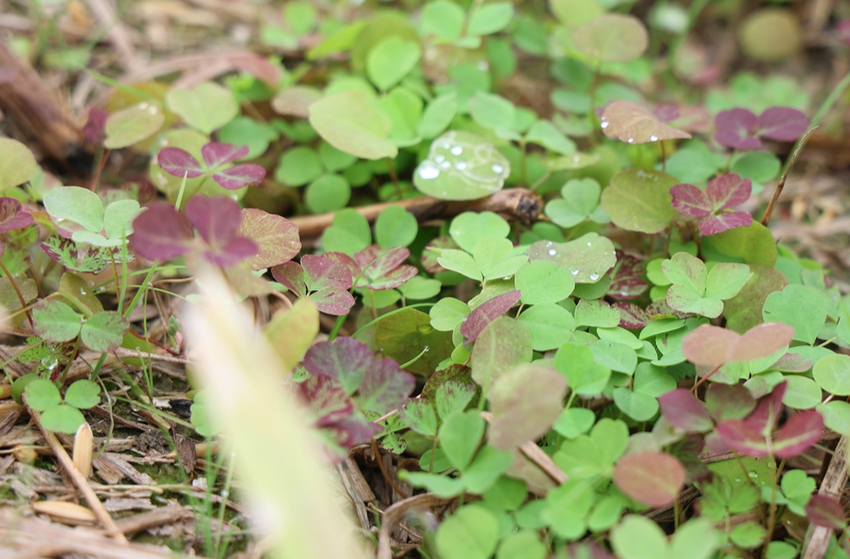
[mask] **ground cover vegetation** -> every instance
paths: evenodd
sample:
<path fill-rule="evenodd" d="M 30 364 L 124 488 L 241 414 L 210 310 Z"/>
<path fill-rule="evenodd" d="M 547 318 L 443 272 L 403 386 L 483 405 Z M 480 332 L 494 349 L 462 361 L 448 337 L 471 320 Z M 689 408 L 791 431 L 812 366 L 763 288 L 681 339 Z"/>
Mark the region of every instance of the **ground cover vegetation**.
<path fill-rule="evenodd" d="M 1 45 L 0 103 L 7 116 L 0 142 L 0 301 L 8 313 L 0 439 L 11 452 L 0 464 L 5 484 L 3 530 L 13 540 L 64 521 L 97 524 L 111 539 L 105 548 L 60 531 L 67 552 L 106 556 L 111 545 L 154 557 L 162 551 L 124 538 L 135 531 L 179 551 L 215 556 L 293 556 L 292 541 L 267 540 L 261 514 L 247 506 L 257 489 L 294 501 L 268 505 L 288 510 L 284 532 L 310 531 L 293 455 L 315 453 L 293 430 L 319 437 L 317 458 L 341 476 L 359 542 L 346 556 L 416 556 L 447 559 L 848 557 L 844 495 L 850 410 L 850 304 L 823 265 L 775 238 L 769 227 L 797 158 L 806 153 L 806 141 L 840 133 L 849 77 L 829 74 L 829 88 L 813 92 L 777 70 L 801 50 L 803 13 L 781 2 L 635 2 L 613 0 L 365 2 L 192 2 L 194 17 L 244 14 L 256 27 L 253 47 L 194 68 L 168 67 L 158 77 L 117 79 L 96 60 L 102 44 L 120 49 L 136 11 L 125 3 L 40 0 L 11 7 L 32 25 Z M 64 159 L 25 133 L 7 104 L 28 61 L 105 91 L 89 108 L 78 152 Z M 256 396 L 302 404 L 308 419 L 247 421 L 239 386 L 253 387 L 250 370 L 272 365 L 271 381 Z M 82 43 L 66 44 L 48 33 L 100 6 L 108 25 Z M 846 57 L 842 2 L 820 19 L 821 52 Z M 729 33 L 741 71 L 711 61 L 701 24 Z M 234 303 L 231 324 L 213 314 L 223 299 Z M 47 481 L 53 462 L 68 482 Z"/>

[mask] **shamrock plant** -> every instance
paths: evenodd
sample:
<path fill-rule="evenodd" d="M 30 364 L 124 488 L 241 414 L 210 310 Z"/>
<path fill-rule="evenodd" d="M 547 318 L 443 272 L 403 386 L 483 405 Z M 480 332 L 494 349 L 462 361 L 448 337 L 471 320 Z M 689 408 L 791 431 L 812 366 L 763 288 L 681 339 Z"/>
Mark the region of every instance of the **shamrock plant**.
<path fill-rule="evenodd" d="M 418 502 L 436 503 L 418 527 L 387 512 L 378 527 L 381 546 L 422 547 L 422 556 L 461 559 L 569 557 L 703 559 L 755 557 L 790 559 L 810 541 L 794 537 L 792 523 L 845 531 L 848 523 L 837 495 L 817 493 L 825 442 L 850 430 L 850 304 L 821 266 L 774 239 L 760 193 L 784 185 L 799 150 L 782 163 L 783 143 L 801 142 L 841 92 L 815 113 L 808 95 L 786 81 L 739 74 L 724 88 L 702 88 L 708 79 L 689 72 L 689 31 L 703 2 L 687 12 L 674 3 L 656 3 L 645 23 L 623 2 L 552 0 L 545 20 L 537 8 L 516 2 L 429 0 L 412 17 L 390 8 L 373 13 L 291 1 L 261 26 L 256 39 L 285 58 L 239 55 L 230 62 L 241 73 L 187 87 L 160 82 L 128 86 L 112 96 L 92 129 L 105 147 L 148 162 L 143 173 L 121 188 L 108 162 L 89 188 L 65 186 L 42 170 L 24 145 L 0 138 L 0 151 L 21 161 L 19 168 L 0 161 L 0 298 L 29 344 L 17 361 L 33 370 L 16 381 L 15 391 L 49 429 L 72 433 L 99 398 L 103 367 L 119 362 L 147 381 L 130 392 L 148 406 L 157 394 L 150 358 L 182 362 L 185 340 L 169 291 L 186 276 L 211 267 L 253 308 L 257 335 L 269 342 L 280 361 L 278 390 L 294 393 L 324 441 L 329 461 L 348 458 L 376 488 L 373 507 L 418 510 Z M 195 396 L 191 425 L 200 437 L 230 436 L 203 390 Z M 95 353 L 89 381 L 78 381 L 62 391 L 73 364 Z M 830 557 L 846 557 L 831 531 Z M 169 201 L 151 199 L 154 188 Z"/>

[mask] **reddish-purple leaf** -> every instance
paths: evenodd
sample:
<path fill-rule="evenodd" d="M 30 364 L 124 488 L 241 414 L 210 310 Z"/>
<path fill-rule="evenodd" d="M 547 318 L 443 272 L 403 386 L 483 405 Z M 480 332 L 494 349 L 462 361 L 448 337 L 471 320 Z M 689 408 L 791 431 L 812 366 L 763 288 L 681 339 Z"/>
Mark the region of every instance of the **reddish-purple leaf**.
<path fill-rule="evenodd" d="M 352 286 L 354 281 L 360 274 L 361 270 L 360 268 L 353 258 L 346 254 L 339 252 L 325 252 L 322 256 L 335 262 L 342 265 L 348 270 L 348 273 Z"/>
<path fill-rule="evenodd" d="M 810 499 L 805 508 L 807 518 L 811 523 L 828 528 L 843 530 L 847 524 L 843 507 L 840 502 L 836 498 L 829 495 L 821 494 L 814 494 Z"/>
<path fill-rule="evenodd" d="M 201 195 L 195 195 L 188 201 L 186 208 L 186 214 L 190 222 L 208 244 L 213 247 L 219 247 L 228 242 L 236 236 L 242 221 L 242 214 L 239 205 L 229 198 L 222 196 L 213 198 Z"/>
<path fill-rule="evenodd" d="M 213 179 L 222 187 L 229 190 L 235 190 L 246 187 L 251 184 L 260 184 L 266 175 L 266 169 L 259 165 L 251 163 L 243 163 L 218 171 L 213 174 Z"/>
<path fill-rule="evenodd" d="M 337 316 L 341 316 L 347 314 L 355 301 L 349 290 L 352 285 L 351 274 L 346 266 L 324 255 L 303 255 L 301 263 L 305 270 L 305 279 L 308 289 L 312 292 L 310 296 L 315 302 L 320 312 Z"/>
<path fill-rule="evenodd" d="M 300 298 L 306 297 L 307 293 L 307 287 L 305 281 L 305 272 L 302 266 L 295 262 L 286 262 L 286 263 L 273 267 L 271 271 L 273 278 L 295 294 Z"/>
<path fill-rule="evenodd" d="M 752 189 L 752 184 L 750 179 L 742 179 L 738 174 L 730 173 L 715 178 L 709 181 L 706 187 L 705 193 L 713 211 L 727 209 L 737 206 L 744 203 L 749 199 Z"/>
<path fill-rule="evenodd" d="M 209 170 L 216 169 L 222 165 L 235 161 L 248 155 L 249 151 L 248 145 L 239 147 L 232 144 L 224 143 L 210 142 L 201 147 L 201 154 Z"/>
<path fill-rule="evenodd" d="M 687 318 L 695 315 L 692 313 L 687 313 L 673 309 L 668 304 L 664 298 L 651 303 L 646 307 L 645 311 L 652 319 L 669 318 Z"/>
<path fill-rule="evenodd" d="M 731 449 L 752 457 L 762 457 L 768 455 L 768 446 L 764 434 L 758 429 L 748 424 L 743 420 L 734 419 L 720 422 L 716 428 L 717 435 L 723 443 Z"/>
<path fill-rule="evenodd" d="M 808 128 L 809 123 L 804 113 L 796 109 L 785 107 L 772 107 L 765 110 L 758 118 L 757 125 L 758 135 L 762 137 L 777 141 L 786 142 L 791 142 L 796 140 L 804 134 Z"/>
<path fill-rule="evenodd" d="M 320 427 L 328 426 L 343 420 L 354 411 L 354 403 L 340 384 L 328 376 L 309 376 L 304 382 L 295 386 L 300 397 L 308 404 L 314 415 L 315 424 Z"/>
<path fill-rule="evenodd" d="M 675 209 L 683 215 L 693 218 L 705 216 L 711 213 L 712 209 L 705 192 L 694 185 L 684 183 L 673 186 L 670 190 L 672 198 L 672 204 Z"/>
<path fill-rule="evenodd" d="M 819 440 L 823 433 L 824 423 L 823 416 L 815 410 L 805 410 L 797 413 L 787 420 L 783 426 L 775 433 L 773 444 L 773 449 L 776 457 L 782 459 L 797 456 L 803 453 Z"/>
<path fill-rule="evenodd" d="M 466 339 L 465 345 L 474 342 L 489 323 L 506 313 L 511 308 L 521 299 L 521 290 L 515 290 L 497 296 L 475 308 L 464 321 L 461 326 L 460 332 Z"/>
<path fill-rule="evenodd" d="M 272 267 L 290 260 L 297 255 L 301 248 L 301 244 L 297 225 L 284 217 L 268 213 L 258 209 L 241 209 L 242 220 L 236 235 L 248 238 L 257 244 L 259 252 L 248 260 L 249 266 L 255 270 Z"/>
<path fill-rule="evenodd" d="M 744 333 L 741 337 L 728 351 L 727 360 L 731 362 L 743 362 L 768 356 L 789 345 L 793 339 L 794 333 L 794 327 L 780 322 L 760 323 Z"/>
<path fill-rule="evenodd" d="M 415 378 L 411 374 L 401 370 L 396 362 L 390 359 L 374 360 L 373 365 L 369 367 L 363 378 L 358 391 L 358 403 L 362 409 L 384 414 L 401 407 L 406 403 L 416 384 Z"/>
<path fill-rule="evenodd" d="M 382 427 L 369 421 L 360 411 L 356 411 L 343 420 L 325 428 L 333 437 L 336 442 L 345 449 L 349 449 L 357 445 L 367 443 L 376 435 L 380 433 L 383 429 Z"/>
<path fill-rule="evenodd" d="M 150 205 L 147 209 L 136 216 L 133 222 L 133 232 L 129 238 L 131 248 L 139 255 L 150 260 L 167 260 L 185 254 L 191 250 L 192 243 L 194 236 L 192 227 L 187 218 L 175 209 L 171 204 L 164 202 L 158 202 Z"/>
<path fill-rule="evenodd" d="M 620 321 L 619 326 L 628 329 L 641 329 L 651 322 L 651 320 L 647 312 L 636 304 L 627 302 L 617 302 L 610 305 L 620 311 Z"/>
<path fill-rule="evenodd" d="M 679 460 L 669 454 L 661 452 L 638 452 L 625 455 L 617 463 L 613 472 L 613 479 L 618 488 L 629 497 L 641 503 L 654 507 L 663 507 L 672 503 L 684 485 L 686 474 L 685 469 Z"/>
<path fill-rule="evenodd" d="M 758 149 L 761 145 L 761 141 L 754 136 L 755 128 L 758 120 L 755 114 L 747 109 L 735 108 L 717 114 L 715 118 L 715 140 L 721 145 L 741 150 L 749 150 Z"/>
<path fill-rule="evenodd" d="M 640 296 L 649 286 L 641 279 L 643 274 L 643 263 L 635 257 L 616 249 L 617 262 L 611 272 L 612 281 L 607 294 L 612 298 L 616 300 L 623 300 L 634 299 Z"/>
<path fill-rule="evenodd" d="M 355 303 L 354 297 L 346 290 L 342 290 L 323 289 L 314 292 L 310 294 L 310 298 L 314 301 L 318 310 L 323 313 L 336 316 L 342 316 L 348 314 L 351 308 Z"/>
<path fill-rule="evenodd" d="M 761 400 L 754 411 L 743 420 L 758 431 L 764 436 L 768 435 L 772 431 L 776 424 L 783 408 L 782 401 L 787 388 L 787 381 L 783 380 L 774 387 L 770 394 Z"/>
<path fill-rule="evenodd" d="M 707 324 L 703 324 L 685 335 L 682 342 L 682 351 L 685 358 L 696 365 L 717 366 L 727 361 L 727 351 L 741 338 L 739 334 L 727 329 Z"/>
<path fill-rule="evenodd" d="M 717 234 L 739 227 L 748 227 L 753 221 L 751 214 L 741 211 L 731 211 L 705 217 L 701 219 L 698 225 L 700 232 L 703 236 L 709 236 Z"/>
<path fill-rule="evenodd" d="M 354 259 L 362 271 L 357 287 L 366 287 L 372 290 L 383 290 L 396 288 L 404 284 L 418 273 L 415 267 L 407 265 L 400 265 L 409 257 L 409 250 L 404 247 L 395 247 L 385 251 L 378 246 L 373 244 L 355 254 Z"/>
<path fill-rule="evenodd" d="M 738 384 L 731 385 L 718 383 L 711 383 L 706 391 L 705 402 L 708 413 L 717 421 L 732 419 L 742 419 L 752 412 L 756 406 L 756 402 L 748 389 L 742 385 Z"/>
<path fill-rule="evenodd" d="M 195 178 L 200 176 L 205 172 L 200 163 L 188 152 L 180 148 L 172 147 L 167 147 L 160 151 L 157 158 L 157 162 L 164 171 L 172 175 L 180 177 Z"/>
<path fill-rule="evenodd" d="M 22 206 L 20 202 L 10 197 L 0 197 L 0 233 L 29 226 L 34 222 L 33 216 L 29 213 L 22 211 Z"/>
<path fill-rule="evenodd" d="M 688 432 L 703 432 L 711 430 L 714 424 L 703 403 L 696 398 L 688 389 L 680 388 L 661 395 L 658 399 L 664 419 L 673 426 Z"/>
<path fill-rule="evenodd" d="M 230 266 L 240 262 L 256 254 L 258 250 L 257 245 L 249 239 L 241 237 L 235 237 L 229 241 L 223 246 L 217 247 L 213 250 L 204 251 L 204 257 L 211 262 L 220 266 Z"/>
<path fill-rule="evenodd" d="M 341 384 L 347 394 L 353 394 L 360 385 L 367 371 L 373 364 L 373 354 L 366 345 L 352 338 L 340 337 L 331 342 L 325 341 L 313 345 L 307 352 L 303 361 L 304 366 L 311 375 L 324 375 L 332 378 Z"/>
<path fill-rule="evenodd" d="M 348 290 L 352 287 L 352 280 L 348 269 L 342 264 L 324 255 L 304 255 L 300 261 L 305 270 L 306 276 L 305 280 L 310 290 L 315 291 L 327 289 Z"/>

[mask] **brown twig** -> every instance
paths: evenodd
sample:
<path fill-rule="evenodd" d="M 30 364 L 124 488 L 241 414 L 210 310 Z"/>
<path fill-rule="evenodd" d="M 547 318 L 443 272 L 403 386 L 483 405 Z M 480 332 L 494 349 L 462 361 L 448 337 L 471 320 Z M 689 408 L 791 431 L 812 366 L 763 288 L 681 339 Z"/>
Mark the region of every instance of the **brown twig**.
<path fill-rule="evenodd" d="M 818 126 L 814 126 L 807 131 L 799 140 L 790 158 L 769 202 L 768 206 L 761 220 L 762 225 L 767 226 L 770 220 L 772 213 L 786 182 L 789 172 L 806 142 L 812 133 L 816 130 Z"/>
<path fill-rule="evenodd" d="M 832 455 L 830 463 L 819 489 L 818 493 L 838 497 L 842 496 L 848 477 L 848 465 L 846 458 L 848 440 L 846 436 L 842 436 Z M 834 530 L 830 528 L 812 524 L 809 528 L 803 547 L 802 559 L 819 559 L 825 556 Z"/>
<path fill-rule="evenodd" d="M 72 460 L 54 433 L 43 426 L 40 420 L 40 413 L 30 407 L 29 413 L 42 433 L 51 450 L 74 484 L 83 495 L 95 516 L 104 529 L 117 543 L 124 544 L 129 543 L 84 477 L 75 466 Z"/>
<path fill-rule="evenodd" d="M 428 509 L 449 504 L 454 499 L 446 499 L 438 497 L 430 493 L 424 493 L 398 502 L 386 509 L 382 517 L 381 528 L 379 536 L 377 559 L 393 559 L 390 541 L 390 535 L 392 531 L 411 509 Z"/>
<path fill-rule="evenodd" d="M 473 211 L 477 212 L 490 211 L 500 214 L 508 218 L 517 219 L 525 223 L 531 223 L 537 220 L 542 208 L 542 200 L 531 191 L 523 188 L 513 188 L 499 191 L 488 197 L 470 201 L 448 201 L 427 197 L 422 197 L 393 202 L 370 205 L 354 208 L 370 222 L 374 221 L 383 210 L 391 206 L 402 206 L 415 216 L 420 223 L 434 219 L 444 219 L 453 217 L 465 211 Z M 325 229 L 331 226 L 335 213 L 328 213 L 319 215 L 294 217 L 290 220 L 298 226 L 302 243 L 309 244 L 316 241 Z"/>

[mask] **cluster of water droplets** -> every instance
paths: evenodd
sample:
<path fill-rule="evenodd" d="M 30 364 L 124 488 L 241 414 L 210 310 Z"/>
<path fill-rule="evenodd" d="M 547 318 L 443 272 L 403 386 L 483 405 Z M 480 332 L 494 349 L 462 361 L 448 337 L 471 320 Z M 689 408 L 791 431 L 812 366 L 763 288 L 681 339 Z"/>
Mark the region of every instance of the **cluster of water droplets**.
<path fill-rule="evenodd" d="M 414 180 L 419 188 L 429 194 L 452 199 L 466 199 L 470 197 L 454 198 L 453 189 L 463 190 L 466 186 L 486 191 L 477 196 L 482 196 L 501 189 L 510 172 L 508 160 L 490 144 L 470 133 L 461 131 L 450 131 L 434 140 L 429 151 L 428 157 L 420 163 L 415 172 Z M 443 179 L 443 184 L 437 187 L 436 191 L 428 184 Z"/>
<path fill-rule="evenodd" d="M 605 129 L 610 126 L 610 122 L 603 119 L 600 123 L 600 128 Z M 650 135 L 648 141 L 651 142 L 655 142 L 659 140 L 658 136 L 653 134 L 654 135 Z M 631 144 L 635 142 L 635 137 L 630 137 L 626 139 L 627 143 Z M 638 143 L 643 143 L 642 141 Z"/>

